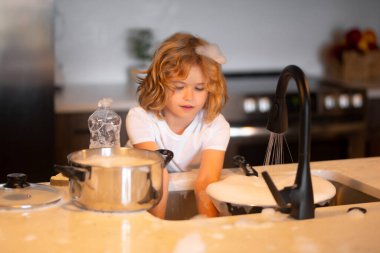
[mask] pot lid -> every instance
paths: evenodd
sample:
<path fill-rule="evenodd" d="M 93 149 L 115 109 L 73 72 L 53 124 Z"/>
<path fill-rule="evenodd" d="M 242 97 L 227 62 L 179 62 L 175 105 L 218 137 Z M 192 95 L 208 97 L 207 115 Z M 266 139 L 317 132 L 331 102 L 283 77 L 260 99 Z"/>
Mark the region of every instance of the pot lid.
<path fill-rule="evenodd" d="M 20 173 L 13 173 L 7 175 L 7 182 L 0 185 L 0 209 L 28 209 L 48 205 L 57 202 L 62 198 L 61 193 L 57 190 L 53 188 L 46 185 L 29 183 L 26 180 L 27 177 L 26 174 Z"/>

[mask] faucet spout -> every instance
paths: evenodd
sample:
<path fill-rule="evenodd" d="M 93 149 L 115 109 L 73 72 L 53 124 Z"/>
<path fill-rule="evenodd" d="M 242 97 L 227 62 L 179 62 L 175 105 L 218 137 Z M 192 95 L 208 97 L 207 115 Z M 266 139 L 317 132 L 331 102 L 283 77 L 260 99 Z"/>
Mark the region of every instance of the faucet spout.
<path fill-rule="evenodd" d="M 289 81 L 292 77 L 295 80 L 298 90 L 300 105 L 299 130 L 298 165 L 294 186 L 286 187 L 279 192 L 267 172 L 263 172 L 262 174 L 278 205 L 282 208 L 286 208 L 290 205 L 290 216 L 297 219 L 307 219 L 314 218 L 315 211 L 310 166 L 310 145 L 311 107 L 309 87 L 308 82 L 302 70 L 298 67 L 294 65 L 289 65 L 281 72 L 277 86 L 276 93 L 271 111 L 268 119 L 267 129 L 276 133 L 282 133 L 286 131 L 288 126 L 287 108 L 286 101 L 286 93 Z"/>

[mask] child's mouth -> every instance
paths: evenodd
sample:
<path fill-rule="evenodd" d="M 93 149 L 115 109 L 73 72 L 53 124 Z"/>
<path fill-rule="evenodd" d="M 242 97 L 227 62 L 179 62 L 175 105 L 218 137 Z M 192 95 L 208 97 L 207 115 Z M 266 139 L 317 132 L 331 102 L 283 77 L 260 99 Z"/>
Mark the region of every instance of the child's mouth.
<path fill-rule="evenodd" d="M 195 107 L 193 106 L 188 105 L 185 105 L 181 106 L 183 109 L 188 110 L 192 109 Z"/>

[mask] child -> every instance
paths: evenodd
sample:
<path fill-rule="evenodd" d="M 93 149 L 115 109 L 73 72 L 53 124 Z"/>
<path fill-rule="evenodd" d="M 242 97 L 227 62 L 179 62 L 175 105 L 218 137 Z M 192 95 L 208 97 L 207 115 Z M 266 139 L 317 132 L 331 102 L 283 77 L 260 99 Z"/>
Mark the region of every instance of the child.
<path fill-rule="evenodd" d="M 230 125 L 220 113 L 227 99 L 226 82 L 221 70 L 221 66 L 225 60 L 218 47 L 190 34 L 182 33 L 176 33 L 164 41 L 156 51 L 149 69 L 145 71 L 146 77 L 138 79 L 138 97 L 140 106 L 130 109 L 126 119 L 126 126 L 129 139 L 128 146 L 147 150 L 168 149 L 174 152 L 174 159 L 166 166 L 169 173 L 187 171 L 194 168 L 199 169 L 194 188 L 199 213 L 211 217 L 219 215 L 205 191 L 207 186 L 211 183 L 219 180 L 223 164 L 225 152 L 230 138 Z M 161 202 L 150 212 L 159 217 L 164 217 L 168 193 L 168 173 L 164 170 L 164 192 Z"/>

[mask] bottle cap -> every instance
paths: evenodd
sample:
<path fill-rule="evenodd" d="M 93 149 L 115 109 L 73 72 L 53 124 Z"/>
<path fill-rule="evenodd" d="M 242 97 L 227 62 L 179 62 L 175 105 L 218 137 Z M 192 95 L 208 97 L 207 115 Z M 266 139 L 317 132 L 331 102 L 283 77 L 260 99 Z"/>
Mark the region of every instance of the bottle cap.
<path fill-rule="evenodd" d="M 103 98 L 99 100 L 98 103 L 98 107 L 103 108 L 109 108 L 111 105 L 113 101 L 111 98 Z"/>

